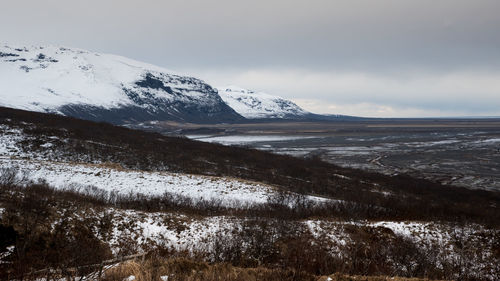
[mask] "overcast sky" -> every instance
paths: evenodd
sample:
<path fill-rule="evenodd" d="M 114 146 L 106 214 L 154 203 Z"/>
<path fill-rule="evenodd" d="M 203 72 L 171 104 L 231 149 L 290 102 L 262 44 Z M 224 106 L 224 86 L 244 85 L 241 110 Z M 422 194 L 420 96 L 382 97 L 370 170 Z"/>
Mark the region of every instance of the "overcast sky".
<path fill-rule="evenodd" d="M 344 114 L 362 116 L 393 117 L 464 116 L 500 116 L 500 0 L 472 0 L 278 0 L 115 0 L 17 0 L 1 2 L 0 11 L 0 40 L 8 44 L 32 45 L 47 44 L 81 48 L 99 52 L 116 54 L 151 63 L 204 79 L 214 86 L 235 85 L 289 98 L 308 110 L 319 113 Z"/>

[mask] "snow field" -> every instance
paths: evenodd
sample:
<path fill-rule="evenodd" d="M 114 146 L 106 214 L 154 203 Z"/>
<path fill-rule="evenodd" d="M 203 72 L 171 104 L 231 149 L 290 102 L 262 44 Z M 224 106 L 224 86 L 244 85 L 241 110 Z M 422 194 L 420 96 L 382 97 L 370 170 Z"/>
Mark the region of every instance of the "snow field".
<path fill-rule="evenodd" d="M 100 165 L 64 163 L 7 158 L 3 157 L 0 160 L 0 167 L 16 167 L 20 173 L 26 173 L 29 179 L 36 182 L 41 180 L 58 189 L 70 189 L 78 191 L 84 191 L 85 187 L 92 186 L 105 191 L 121 195 L 140 194 L 151 196 L 160 196 L 166 193 L 176 194 L 198 200 L 219 200 L 224 207 L 240 207 L 246 205 L 266 203 L 268 197 L 276 192 L 272 187 L 257 183 L 235 179 L 163 172 L 150 172 L 130 170 L 119 170 Z"/>

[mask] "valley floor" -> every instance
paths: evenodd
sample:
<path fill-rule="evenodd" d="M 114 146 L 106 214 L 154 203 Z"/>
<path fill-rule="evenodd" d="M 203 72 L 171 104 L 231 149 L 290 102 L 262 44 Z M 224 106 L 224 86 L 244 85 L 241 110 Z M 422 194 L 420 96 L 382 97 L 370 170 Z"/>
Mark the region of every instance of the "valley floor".
<path fill-rule="evenodd" d="M 227 125 L 205 125 L 166 123 L 159 123 L 148 129 L 183 134 L 190 138 L 203 141 L 228 145 L 241 145 L 272 152 L 300 157 L 319 157 L 324 160 L 341 166 L 357 168 L 389 174 L 404 173 L 445 183 L 476 189 L 500 190 L 500 151 L 498 147 L 500 143 L 500 122 L 496 119 L 447 119 L 376 119 L 366 121 L 322 122 L 300 122 L 262 123 Z"/>

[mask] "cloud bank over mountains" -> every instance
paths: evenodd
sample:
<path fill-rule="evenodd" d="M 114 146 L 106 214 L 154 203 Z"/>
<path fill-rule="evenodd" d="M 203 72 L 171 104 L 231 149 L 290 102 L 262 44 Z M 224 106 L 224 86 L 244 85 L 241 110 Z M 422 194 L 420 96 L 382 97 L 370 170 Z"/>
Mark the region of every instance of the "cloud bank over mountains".
<path fill-rule="evenodd" d="M 234 84 L 290 98 L 312 112 L 316 107 L 320 112 L 385 117 L 419 115 L 429 116 L 454 115 L 500 115 L 500 87 L 498 83 L 500 75 L 500 33 L 500 1 L 490 0 L 469 1 L 465 0 L 415 1 L 386 0 L 370 1 L 346 1 L 316 0 L 306 1 L 264 0 L 246 1 L 219 0 L 215 1 L 185 0 L 160 1 L 156 0 L 134 1 L 102 1 L 92 0 L 81 2 L 58 0 L 42 1 L 29 0 L 4 2 L 0 13 L 0 33 L 7 44 L 35 45 L 48 44 L 82 48 L 105 53 L 113 53 L 199 76 L 216 85 Z"/>

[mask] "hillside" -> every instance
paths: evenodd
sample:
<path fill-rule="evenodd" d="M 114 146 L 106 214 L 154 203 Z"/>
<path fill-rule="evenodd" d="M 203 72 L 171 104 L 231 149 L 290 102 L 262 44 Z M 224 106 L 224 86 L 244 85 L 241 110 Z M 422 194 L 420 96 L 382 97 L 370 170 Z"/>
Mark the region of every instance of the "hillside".
<path fill-rule="evenodd" d="M 236 267 L 269 269 L 282 268 L 282 280 L 311 280 L 338 272 L 345 274 L 398 276 L 442 279 L 495 280 L 500 271 L 498 250 L 500 194 L 494 192 L 474 191 L 413 178 L 407 175 L 389 176 L 340 167 L 314 159 L 303 159 L 244 148 L 206 143 L 56 115 L 0 107 L 0 227 L 5 234 L 0 243 L 0 272 L 27 277 L 34 269 L 60 276 L 89 276 L 99 271 L 99 267 L 89 266 L 129 255 L 145 253 L 148 259 L 139 266 L 151 266 L 163 274 L 181 274 L 172 269 L 161 271 L 170 258 L 185 258 L 189 264 L 229 264 Z"/>
<path fill-rule="evenodd" d="M 16 110 L 7 108 L 0 108 L 0 117 L 3 123 L 16 132 L 23 132 L 15 147 L 19 152 L 18 157 L 32 157 L 31 154 L 55 161 L 69 161 L 83 163 L 115 163 L 126 169 L 138 169 L 148 171 L 159 171 L 239 178 L 274 185 L 292 191 L 307 194 L 325 196 L 385 207 L 384 216 L 396 216 L 405 215 L 423 219 L 436 216 L 455 217 L 459 214 L 469 218 L 493 220 L 500 217 L 496 203 L 500 196 L 496 193 L 485 191 L 475 191 L 457 187 L 443 185 L 427 180 L 413 178 L 408 175 L 391 176 L 366 172 L 356 169 L 344 168 L 312 158 L 304 159 L 245 148 L 206 143 L 179 137 L 169 137 L 158 134 L 119 127 L 104 123 L 98 123 L 55 115 Z M 377 216 L 378 212 L 368 213 Z"/>
<path fill-rule="evenodd" d="M 155 66 L 114 55 L 96 53 L 78 49 L 48 46 L 14 47 L 0 45 L 0 105 L 34 111 L 55 113 L 89 120 L 110 122 L 115 124 L 132 123 L 151 120 L 169 120 L 204 123 L 235 122 L 243 118 L 223 102 L 215 89 L 201 80 L 191 77 L 176 74 L 171 71 Z"/>

